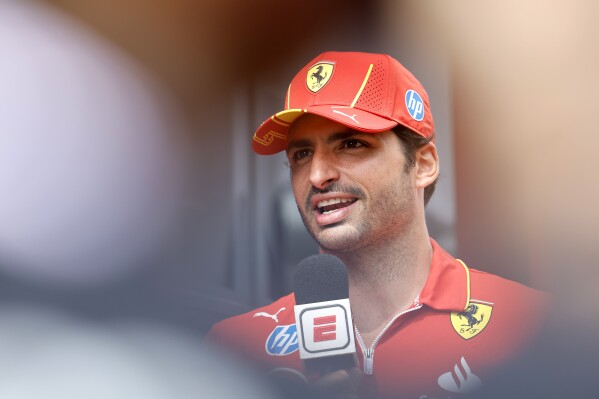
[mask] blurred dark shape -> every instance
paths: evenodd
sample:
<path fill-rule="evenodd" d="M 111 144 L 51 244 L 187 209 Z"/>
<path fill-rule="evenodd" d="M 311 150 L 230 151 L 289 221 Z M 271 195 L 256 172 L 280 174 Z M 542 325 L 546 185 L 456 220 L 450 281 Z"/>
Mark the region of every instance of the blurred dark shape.
<path fill-rule="evenodd" d="M 0 397 L 30 399 L 43 397 L 70 399 L 83 397 L 90 398 L 142 398 L 146 399 L 195 398 L 248 398 L 261 399 L 274 398 L 273 391 L 267 387 L 265 380 L 223 354 L 206 347 L 201 347 L 197 337 L 162 323 L 149 323 L 132 318 L 125 321 L 109 323 L 97 323 L 71 317 L 66 313 L 42 306 L 22 305 L 0 306 Z"/>
<path fill-rule="evenodd" d="M 204 103 L 265 70 L 276 71 L 299 51 L 319 43 L 324 46 L 338 41 L 336 37 L 349 21 L 360 20 L 360 31 L 369 32 L 373 26 L 377 2 L 362 0 L 330 0 L 326 1 L 308 0 L 297 3 L 274 0 L 247 1 L 243 0 L 178 0 L 172 1 L 160 0 L 149 3 L 142 0 L 127 0 L 118 2 L 63 0 L 49 0 L 95 27 L 141 60 L 173 86 L 186 104 Z"/>
<path fill-rule="evenodd" d="M 517 357 L 497 371 L 495 378 L 486 382 L 482 392 L 474 397 L 494 399 L 509 398 L 527 399 L 534 398 L 559 399 L 564 398 L 596 398 L 599 390 L 599 381 L 596 376 L 599 369 L 599 346 L 597 342 L 598 333 L 596 324 L 583 321 L 576 309 L 575 302 L 563 302 L 559 305 L 556 305 L 540 336 L 530 347 L 524 348 Z"/>

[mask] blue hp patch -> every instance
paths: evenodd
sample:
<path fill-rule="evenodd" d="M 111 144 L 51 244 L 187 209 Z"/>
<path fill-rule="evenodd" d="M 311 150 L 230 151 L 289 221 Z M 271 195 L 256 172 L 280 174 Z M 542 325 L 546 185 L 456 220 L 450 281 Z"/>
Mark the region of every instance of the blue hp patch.
<path fill-rule="evenodd" d="M 292 325 L 277 326 L 271 333 L 267 339 L 265 345 L 265 349 L 268 354 L 274 356 L 283 356 L 288 355 L 298 350 L 297 330 L 295 324 L 290 324 Z"/>
<path fill-rule="evenodd" d="M 412 90 L 408 90 L 405 95 L 405 101 L 407 109 L 410 115 L 413 119 L 417 121 L 421 121 L 424 117 L 424 104 L 420 95 L 416 91 Z"/>

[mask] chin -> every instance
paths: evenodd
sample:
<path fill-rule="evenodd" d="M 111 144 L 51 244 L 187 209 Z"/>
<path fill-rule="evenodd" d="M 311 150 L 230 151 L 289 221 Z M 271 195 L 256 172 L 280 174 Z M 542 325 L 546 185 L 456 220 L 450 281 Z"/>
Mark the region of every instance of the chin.
<path fill-rule="evenodd" d="M 317 225 L 316 221 L 312 219 L 310 220 L 300 211 L 301 218 L 307 230 L 322 250 L 329 252 L 345 252 L 357 249 L 363 246 L 364 236 L 367 230 L 366 226 L 362 226 L 358 229 L 354 224 L 347 220 L 341 221 L 335 224 L 322 227 Z"/>
<path fill-rule="evenodd" d="M 319 246 L 321 248 L 325 251 L 334 252 L 344 252 L 354 250 L 362 246 L 363 242 L 360 235 L 355 231 L 347 232 L 333 231 L 321 231 L 318 235 L 312 234 Z"/>

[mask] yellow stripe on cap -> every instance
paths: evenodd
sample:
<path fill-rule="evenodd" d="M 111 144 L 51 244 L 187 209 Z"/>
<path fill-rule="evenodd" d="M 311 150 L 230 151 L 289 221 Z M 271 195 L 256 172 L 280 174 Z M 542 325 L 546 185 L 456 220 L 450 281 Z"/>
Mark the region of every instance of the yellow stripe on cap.
<path fill-rule="evenodd" d="M 287 127 L 293 123 L 298 116 L 306 112 L 306 110 L 300 109 L 289 109 L 287 110 L 281 111 L 272 116 L 271 120 L 276 123 Z"/>
<path fill-rule="evenodd" d="M 357 102 L 368 80 L 370 75 L 373 68 L 373 64 L 370 64 L 369 68 L 361 86 L 356 96 L 350 106 L 351 107 L 353 108 Z"/>

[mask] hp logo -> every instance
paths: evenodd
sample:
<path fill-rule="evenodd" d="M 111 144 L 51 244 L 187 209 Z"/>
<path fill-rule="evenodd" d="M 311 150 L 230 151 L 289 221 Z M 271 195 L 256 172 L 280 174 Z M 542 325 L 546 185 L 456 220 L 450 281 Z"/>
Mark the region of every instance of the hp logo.
<path fill-rule="evenodd" d="M 297 328 L 295 324 L 290 324 L 292 325 L 278 326 L 274 329 L 267 339 L 265 345 L 266 352 L 270 355 L 275 356 L 283 356 L 288 355 L 298 350 Z"/>
<path fill-rule="evenodd" d="M 413 119 L 417 121 L 421 121 L 424 117 L 424 105 L 422 99 L 419 94 L 415 91 L 410 89 L 406 92 L 405 97 L 405 101 L 407 109 L 410 115 Z"/>

